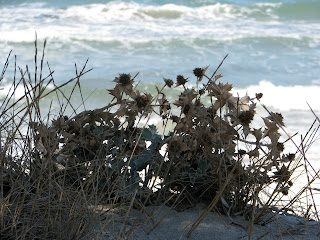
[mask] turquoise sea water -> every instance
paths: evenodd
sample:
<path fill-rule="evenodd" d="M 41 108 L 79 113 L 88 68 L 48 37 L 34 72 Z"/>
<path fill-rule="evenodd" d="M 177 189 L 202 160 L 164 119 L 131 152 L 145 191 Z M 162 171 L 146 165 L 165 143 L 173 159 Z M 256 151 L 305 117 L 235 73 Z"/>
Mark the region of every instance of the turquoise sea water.
<path fill-rule="evenodd" d="M 320 1 L 225 1 L 201 0 L 157 1 L 148 0 L 136 1 L 74 1 L 0 1 L 0 54 L 3 63 L 7 54 L 11 49 L 22 65 L 33 61 L 35 31 L 40 41 L 48 39 L 47 58 L 55 72 L 56 80 L 64 81 L 67 76 L 73 74 L 75 61 L 81 66 L 89 56 L 89 67 L 93 67 L 94 71 L 88 75 L 88 88 L 93 82 L 95 86 L 106 87 L 118 72 L 140 72 L 140 80 L 145 82 L 162 81 L 162 77 L 173 78 L 179 73 L 191 78 L 194 67 L 211 65 L 214 69 L 226 54 L 230 56 L 220 71 L 228 81 L 239 87 L 244 87 L 257 84 L 263 80 L 270 82 L 277 86 L 312 85 L 320 85 Z"/>
<path fill-rule="evenodd" d="M 146 89 L 153 88 L 153 82 L 163 82 L 163 77 L 174 79 L 179 73 L 190 79 L 190 84 L 196 84 L 192 71 L 196 67 L 205 67 L 210 65 L 209 74 L 213 72 L 225 55 L 230 54 L 218 72 L 225 76 L 220 80 L 232 83 L 241 94 L 263 92 L 264 96 L 263 100 L 266 105 L 280 111 L 300 111 L 300 115 L 309 113 L 308 102 L 316 111 L 320 111 L 320 1 L 305 0 L 267 1 L 259 1 L 247 0 L 243 1 L 185 0 L 171 1 L 167 0 L 105 1 L 100 0 L 92 1 L 77 0 L 67 1 L 44 1 L 0 0 L 0 63 L 4 64 L 9 51 L 12 50 L 11 62 L 1 86 L 9 85 L 13 77 L 14 65 L 14 55 L 17 55 L 17 64 L 24 69 L 27 63 L 31 69 L 34 64 L 34 39 L 37 32 L 39 59 L 44 39 L 48 41 L 46 52 L 46 58 L 54 72 L 54 78 L 57 83 L 63 83 L 75 75 L 75 62 L 80 69 L 89 57 L 88 68 L 94 69 L 81 80 L 84 90 L 88 95 L 94 90 L 92 97 L 93 106 L 104 105 L 105 90 L 113 86 L 112 80 L 120 73 L 130 73 L 134 75 L 139 72 L 137 79 L 146 85 Z"/>
<path fill-rule="evenodd" d="M 56 83 L 63 83 L 75 75 L 75 62 L 80 69 L 89 57 L 88 68 L 94 69 L 82 79 L 83 92 L 89 95 L 94 91 L 88 104 L 94 107 L 105 105 L 105 89 L 112 88 L 112 80 L 120 73 L 130 73 L 134 75 L 139 72 L 137 80 L 144 84 L 147 90 L 154 87 L 154 82 L 162 83 L 163 77 L 175 79 L 179 73 L 190 79 L 190 84 L 196 84 L 192 71 L 196 67 L 205 67 L 210 65 L 209 74 L 213 72 L 225 55 L 230 54 L 219 71 L 224 76 L 221 80 L 234 84 L 237 93 L 243 95 L 247 92 L 253 96 L 257 92 L 264 92 L 263 104 L 285 113 L 299 112 L 288 119 L 294 126 L 299 124 L 296 120 L 299 116 L 303 116 L 303 126 L 307 118 L 311 125 L 313 117 L 306 102 L 310 104 L 316 112 L 320 110 L 320 0 L 314 1 L 310 0 L 262 1 L 247 0 L 243 1 L 185 0 L 171 1 L 167 0 L 105 1 L 100 0 L 92 1 L 79 0 L 65 1 L 34 0 L 26 1 L 18 0 L 8 1 L 0 0 L 0 63 L 4 64 L 9 51 L 12 50 L 11 61 L 4 80 L 0 83 L 4 88 L 12 81 L 14 69 L 14 55 L 17 55 L 17 65 L 24 69 L 27 63 L 31 70 L 34 65 L 34 39 L 37 32 L 39 60 L 43 43 L 47 39 L 46 58 L 54 72 L 54 76 Z M 6 91 L 1 91 L 0 95 L 5 95 Z"/>
<path fill-rule="evenodd" d="M 37 32 L 39 60 L 43 43 L 47 39 L 46 58 L 54 72 L 53 76 L 57 83 L 63 83 L 75 75 L 75 62 L 80 69 L 89 57 L 88 68 L 94 69 L 82 79 L 83 92 L 89 95 L 95 91 L 90 100 L 91 106 L 101 106 L 105 104 L 105 89 L 112 88 L 112 80 L 120 73 L 130 73 L 134 75 L 139 72 L 137 80 L 144 84 L 146 89 L 154 88 L 154 82 L 162 83 L 163 77 L 175 79 L 179 73 L 190 79 L 190 84 L 196 84 L 192 71 L 196 67 L 205 67 L 210 65 L 209 74 L 213 72 L 225 55 L 230 54 L 219 71 L 224 76 L 221 80 L 234 84 L 237 93 L 253 95 L 257 92 L 264 92 L 263 104 L 285 113 L 299 112 L 290 121 L 295 125 L 300 124 L 295 120 L 303 114 L 303 126 L 307 118 L 311 124 L 313 117 L 306 102 L 310 104 L 316 112 L 320 110 L 320 0 L 314 1 L 310 0 L 262 1 L 247 0 L 243 1 L 185 0 L 171 1 L 167 0 L 105 1 L 100 0 L 92 1 L 79 0 L 65 1 L 34 0 L 26 1 L 18 0 L 8 1 L 0 0 L 0 63 L 4 64 L 8 54 L 12 50 L 10 65 L 1 84 L 6 89 L 13 77 L 14 67 L 14 56 L 17 55 L 17 65 L 24 69 L 27 63 L 31 70 L 34 65 L 34 39 Z M 6 91 L 1 91 L 0 95 L 5 95 Z"/>

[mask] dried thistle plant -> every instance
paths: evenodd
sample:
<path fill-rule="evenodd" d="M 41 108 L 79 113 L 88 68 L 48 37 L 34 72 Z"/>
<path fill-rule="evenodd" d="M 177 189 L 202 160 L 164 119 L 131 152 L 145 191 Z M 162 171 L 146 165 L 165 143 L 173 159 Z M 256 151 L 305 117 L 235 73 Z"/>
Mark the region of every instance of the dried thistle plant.
<path fill-rule="evenodd" d="M 89 222 L 97 219 L 97 215 L 90 206 L 104 204 L 112 207 L 122 205 L 137 208 L 142 211 L 147 204 L 168 204 L 172 206 L 192 206 L 200 202 L 207 203 L 207 211 L 215 210 L 228 215 L 241 214 L 249 218 L 255 217 L 256 221 L 267 212 L 269 207 L 289 192 L 293 182 L 291 178 L 294 171 L 297 167 L 295 153 L 284 153 L 285 143 L 280 141 L 280 131 L 284 126 L 283 116 L 279 113 L 269 112 L 269 116 L 263 118 L 263 126 L 253 126 L 253 120 L 256 114 L 256 107 L 262 97 L 260 92 L 253 98 L 247 96 L 239 97 L 232 94 L 233 85 L 221 82 L 221 75 L 216 74 L 222 62 L 210 78 L 206 75 L 208 68 L 195 68 L 193 72 L 196 78 L 197 87 L 189 87 L 185 84 L 190 80 L 181 75 L 177 75 L 175 87 L 182 86 L 180 94 L 171 103 L 164 90 L 174 88 L 174 81 L 164 78 L 164 85 L 156 89 L 157 95 L 139 91 L 131 74 L 122 73 L 114 79 L 115 87 L 107 92 L 114 97 L 112 102 L 100 109 L 88 110 L 78 113 L 70 102 L 77 85 L 81 94 L 79 79 L 86 72 L 84 68 L 76 77 L 45 94 L 47 84 L 41 76 L 37 81 L 26 80 L 22 71 L 20 83 L 25 89 L 25 96 L 15 101 L 11 94 L 2 102 L 0 123 L 1 137 L 1 207 L 0 236 L 4 238 L 33 239 L 38 234 L 45 238 L 58 238 L 65 233 L 68 239 L 79 238 L 87 233 L 92 227 Z M 56 93 L 61 111 L 53 118 L 48 118 L 44 122 L 40 108 L 41 100 L 51 93 Z M 166 134 L 160 134 L 160 129 L 148 122 L 152 114 L 158 115 L 165 129 L 168 122 L 173 122 L 173 128 Z M 69 96 L 65 96 L 60 89 L 74 80 L 78 80 Z M 69 117 L 64 113 L 68 105 L 74 111 Z M 265 191 L 272 192 L 266 201 L 261 198 Z M 190 234 L 205 214 L 202 214 L 189 233 Z M 25 105 L 17 107 L 22 100 L 27 100 Z M 50 70 L 49 81 L 55 84 Z M 43 57 L 41 62 L 40 77 L 42 72 Z M 12 88 L 16 89 L 18 83 L 14 83 Z M 146 125 L 139 125 L 143 119 Z M 73 230 L 67 233 L 66 227 Z"/>

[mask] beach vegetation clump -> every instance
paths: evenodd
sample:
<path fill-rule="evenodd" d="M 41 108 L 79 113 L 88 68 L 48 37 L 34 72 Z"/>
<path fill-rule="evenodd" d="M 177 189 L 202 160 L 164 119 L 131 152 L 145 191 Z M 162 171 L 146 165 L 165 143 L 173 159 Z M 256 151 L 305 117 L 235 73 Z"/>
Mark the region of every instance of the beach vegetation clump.
<path fill-rule="evenodd" d="M 188 85 L 189 78 L 177 74 L 175 85 L 172 79 L 164 79 L 163 86 L 157 87 L 154 95 L 140 90 L 135 81 L 138 74 L 133 77 L 125 72 L 114 78 L 115 87 L 107 91 L 114 99 L 102 108 L 87 110 L 83 101 L 82 111 L 78 112 L 72 104 L 72 96 L 78 87 L 81 96 L 80 78 L 87 72 L 86 65 L 74 78 L 59 86 L 55 83 L 51 69 L 47 76 L 43 77 L 43 55 L 40 63 L 41 69 L 37 68 L 37 44 L 36 47 L 35 78 L 32 80 L 29 68 L 24 72 L 20 69 L 19 81 L 14 80 L 11 91 L 2 101 L 0 116 L 1 144 L 1 208 L 0 235 L 1 239 L 32 239 L 37 238 L 80 239 L 89 234 L 100 219 L 96 206 L 105 205 L 110 209 L 122 206 L 138 209 L 142 212 L 145 206 L 166 204 L 178 209 L 194 206 L 199 203 L 204 203 L 207 207 L 206 211 L 218 211 L 229 216 L 236 215 L 243 215 L 258 222 L 261 217 L 270 212 L 270 207 L 288 193 L 293 183 L 291 177 L 296 168 L 295 153 L 284 153 L 285 141 L 281 140 L 280 130 L 285 126 L 282 114 L 267 110 L 269 116 L 263 117 L 263 126 L 253 126 L 253 120 L 256 116 L 256 108 L 262 97 L 262 93 L 257 93 L 254 98 L 247 95 L 240 97 L 232 93 L 233 85 L 221 81 L 221 76 L 217 72 L 223 61 L 211 76 L 207 75 L 208 68 L 195 68 L 193 72 L 196 78 L 196 86 Z M 52 117 L 50 111 L 43 116 L 41 102 L 49 95 L 55 95 L 60 111 Z M 169 100 L 164 91 L 177 87 L 180 92 L 174 101 Z M 21 98 L 15 99 L 14 90 L 22 86 L 25 92 Z M 157 116 L 162 126 L 148 124 L 151 116 Z M 62 90 L 65 85 L 72 85 L 70 96 L 66 95 Z M 8 59 L 0 80 L 2 80 L 9 63 Z M 48 88 L 49 84 L 54 85 L 53 89 Z M 286 210 L 283 208 L 276 213 Z"/>

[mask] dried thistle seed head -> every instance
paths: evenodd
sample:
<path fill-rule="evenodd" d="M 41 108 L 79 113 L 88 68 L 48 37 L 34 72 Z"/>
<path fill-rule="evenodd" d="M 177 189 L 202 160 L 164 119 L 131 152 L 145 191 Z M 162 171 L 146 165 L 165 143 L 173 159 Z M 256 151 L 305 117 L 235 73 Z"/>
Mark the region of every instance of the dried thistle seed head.
<path fill-rule="evenodd" d="M 200 89 L 199 91 L 199 95 L 203 95 L 205 92 L 205 90 L 204 89 Z"/>
<path fill-rule="evenodd" d="M 288 195 L 289 191 L 289 186 L 286 186 L 284 187 L 280 190 L 283 195 Z"/>
<path fill-rule="evenodd" d="M 274 172 L 274 176 L 278 182 L 284 182 L 288 180 L 289 180 L 290 176 L 290 172 L 291 172 L 288 168 L 287 166 L 283 165 L 282 164 L 281 168 Z"/>
<path fill-rule="evenodd" d="M 251 122 L 253 119 L 254 115 L 254 111 L 243 111 L 239 114 L 238 118 L 241 123 L 246 126 L 248 126 Z"/>
<path fill-rule="evenodd" d="M 178 123 L 180 118 L 178 116 L 172 115 L 171 118 L 172 121 L 176 123 Z"/>
<path fill-rule="evenodd" d="M 277 150 L 281 152 L 284 150 L 284 144 L 279 142 L 277 144 Z"/>
<path fill-rule="evenodd" d="M 185 85 L 186 84 L 188 79 L 183 77 L 183 75 L 178 75 L 177 77 L 177 81 L 176 86 Z"/>
<path fill-rule="evenodd" d="M 132 78 L 131 80 L 131 76 L 132 75 L 123 73 L 118 75 L 120 76 L 118 78 L 117 76 L 114 80 L 114 82 L 115 82 L 123 86 L 124 87 L 132 84 L 133 82 Z"/>
<path fill-rule="evenodd" d="M 203 77 L 204 73 L 204 69 L 200 68 L 195 68 L 193 71 L 194 75 L 199 78 L 199 79 Z"/>
<path fill-rule="evenodd" d="M 189 104 L 187 104 L 189 103 L 185 104 L 183 108 L 183 112 L 184 114 L 188 114 L 190 109 L 191 108 Z"/>
<path fill-rule="evenodd" d="M 164 112 L 166 115 L 167 113 L 171 108 L 170 104 L 167 99 L 163 98 L 158 100 L 160 104 L 160 114 L 162 114 Z"/>
<path fill-rule="evenodd" d="M 173 80 L 169 79 L 166 79 L 164 78 L 165 85 L 169 87 L 170 89 L 172 87 L 174 83 Z"/>
<path fill-rule="evenodd" d="M 246 151 L 242 149 L 239 149 L 238 152 L 239 155 L 241 156 L 247 153 L 246 152 Z"/>
<path fill-rule="evenodd" d="M 139 109 L 139 111 L 143 111 L 151 102 L 152 97 L 151 94 L 147 94 L 141 95 L 140 94 L 136 96 L 135 100 L 137 105 Z"/>
<path fill-rule="evenodd" d="M 181 142 L 176 140 L 172 140 L 172 141 L 169 146 L 169 151 L 174 153 L 182 151 L 181 150 Z"/>
<path fill-rule="evenodd" d="M 287 155 L 287 158 L 291 161 L 295 159 L 295 154 L 290 153 L 290 154 Z"/>
<path fill-rule="evenodd" d="M 261 93 L 257 93 L 256 96 L 257 101 L 258 100 L 262 98 L 263 94 Z"/>

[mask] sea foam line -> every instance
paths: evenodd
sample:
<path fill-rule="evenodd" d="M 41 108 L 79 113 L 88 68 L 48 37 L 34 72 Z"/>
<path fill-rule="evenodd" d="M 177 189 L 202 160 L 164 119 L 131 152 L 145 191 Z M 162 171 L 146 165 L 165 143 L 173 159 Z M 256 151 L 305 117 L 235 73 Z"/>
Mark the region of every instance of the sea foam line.
<path fill-rule="evenodd" d="M 25 5 L 14 8 L 6 8 L 0 9 L 0 41 L 17 42 L 32 42 L 34 38 L 34 32 L 37 31 L 39 38 L 58 40 L 63 42 L 76 40 L 105 41 L 119 40 L 124 41 L 137 41 L 137 39 L 146 39 L 146 41 L 176 37 L 181 38 L 189 37 L 213 39 L 215 40 L 236 39 L 240 37 L 283 37 L 298 38 L 307 37 L 320 40 L 320 26 L 316 23 L 301 21 L 284 22 L 280 20 L 276 10 L 283 5 L 278 3 L 272 4 L 255 4 L 248 6 L 242 6 L 231 4 L 224 4 L 218 3 L 210 5 L 197 7 L 191 7 L 173 4 L 168 4 L 160 6 L 155 6 L 117 1 L 104 4 L 94 4 L 71 6 L 64 9 L 60 8 L 46 7 L 46 5 Z"/>
<path fill-rule="evenodd" d="M 268 81 L 261 81 L 256 85 L 252 85 L 242 89 L 238 88 L 233 89 L 234 93 L 239 93 L 239 96 L 243 96 L 247 93 L 250 97 L 254 97 L 256 93 L 263 93 L 263 96 L 260 102 L 266 105 L 266 106 L 271 107 L 280 111 L 288 111 L 295 110 L 308 111 L 310 110 L 308 104 L 316 111 L 320 111 L 320 94 L 319 96 L 320 89 L 320 85 L 313 85 L 305 86 L 301 85 L 287 86 L 277 86 L 272 83 Z"/>

